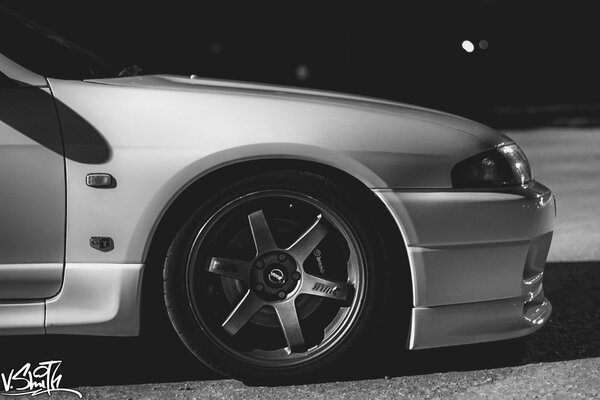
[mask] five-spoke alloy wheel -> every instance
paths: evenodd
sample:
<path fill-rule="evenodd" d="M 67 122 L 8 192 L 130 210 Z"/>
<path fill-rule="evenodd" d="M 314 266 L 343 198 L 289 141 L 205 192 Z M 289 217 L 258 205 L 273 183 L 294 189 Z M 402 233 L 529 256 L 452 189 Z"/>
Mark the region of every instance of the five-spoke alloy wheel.
<path fill-rule="evenodd" d="M 375 287 L 378 280 L 373 267 L 372 246 L 356 213 L 345 200 L 337 187 L 312 174 L 267 174 L 267 176 L 247 180 L 226 189 L 201 207 L 182 229 L 173 242 L 165 266 L 165 297 L 172 322 L 186 345 L 204 362 L 219 372 L 242 378 L 292 377 L 314 372 L 340 358 L 360 337 L 369 317 L 368 309 L 376 303 Z"/>

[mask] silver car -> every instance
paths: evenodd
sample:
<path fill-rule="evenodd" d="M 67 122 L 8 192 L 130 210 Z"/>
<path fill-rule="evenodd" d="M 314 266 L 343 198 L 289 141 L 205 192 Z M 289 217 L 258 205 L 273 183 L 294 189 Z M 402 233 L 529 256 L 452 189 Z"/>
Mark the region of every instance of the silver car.
<path fill-rule="evenodd" d="M 222 374 L 244 379 L 280 379 L 310 375 L 341 362 L 387 331 L 410 350 L 498 340 L 527 335 L 547 322 L 552 308 L 543 291 L 542 278 L 555 218 L 555 201 L 550 190 L 533 179 L 527 158 L 513 140 L 479 123 L 441 112 L 377 99 L 304 89 L 166 75 L 140 75 L 137 67 L 116 70 L 84 49 L 1 7 L 1 38 L 0 71 L 0 335 L 65 334 L 132 336 L 140 334 L 140 316 L 166 311 L 182 342 L 203 362 Z"/>

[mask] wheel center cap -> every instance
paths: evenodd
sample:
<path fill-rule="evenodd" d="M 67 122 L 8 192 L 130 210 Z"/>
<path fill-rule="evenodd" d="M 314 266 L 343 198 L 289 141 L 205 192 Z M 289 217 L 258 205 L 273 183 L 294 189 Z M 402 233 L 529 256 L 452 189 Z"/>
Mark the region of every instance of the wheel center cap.
<path fill-rule="evenodd" d="M 280 301 L 284 299 L 295 290 L 301 280 L 301 274 L 297 267 L 295 259 L 290 255 L 281 251 L 273 251 L 259 256 L 254 262 L 250 272 L 250 287 L 261 298 L 268 301 Z"/>
<path fill-rule="evenodd" d="M 272 268 L 267 274 L 267 278 L 270 283 L 274 285 L 280 286 L 284 284 L 286 281 L 286 275 L 284 271 L 282 269 L 278 268 Z"/>

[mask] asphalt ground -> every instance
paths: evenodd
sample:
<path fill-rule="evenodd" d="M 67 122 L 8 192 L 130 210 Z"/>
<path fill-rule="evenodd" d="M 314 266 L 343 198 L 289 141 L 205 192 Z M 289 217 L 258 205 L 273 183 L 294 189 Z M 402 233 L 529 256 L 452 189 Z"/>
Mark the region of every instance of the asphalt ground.
<path fill-rule="evenodd" d="M 533 164 L 536 177 L 554 190 L 559 201 L 557 226 L 544 280 L 546 294 L 554 306 L 552 317 L 543 329 L 523 339 L 503 342 L 408 352 L 402 350 L 402 343 L 389 343 L 388 351 L 352 366 L 342 373 L 329 372 L 311 382 L 287 386 L 254 386 L 222 378 L 202 367 L 172 335 L 161 333 L 157 339 L 62 336 L 1 337 L 0 372 L 7 374 L 25 364 L 49 360 L 61 360 L 62 387 L 76 388 L 88 399 L 199 399 L 203 398 L 226 399 L 287 399 L 438 398 L 442 399 L 463 398 L 588 398 L 600 395 L 600 270 L 598 238 L 600 214 L 598 210 L 599 172 L 600 129 L 550 129 L 507 132 L 521 144 Z M 72 394 L 54 392 L 52 398 L 77 398 Z"/>

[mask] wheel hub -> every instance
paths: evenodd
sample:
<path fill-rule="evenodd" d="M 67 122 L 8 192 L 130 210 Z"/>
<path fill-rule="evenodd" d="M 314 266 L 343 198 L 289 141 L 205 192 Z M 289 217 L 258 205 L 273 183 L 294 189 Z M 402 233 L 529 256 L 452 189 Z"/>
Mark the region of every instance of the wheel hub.
<path fill-rule="evenodd" d="M 275 251 L 258 256 L 252 265 L 250 277 L 251 289 L 261 298 L 268 301 L 275 301 L 284 299 L 295 290 L 300 280 L 301 276 L 296 263 L 293 257 L 285 252 L 281 251 Z"/>

